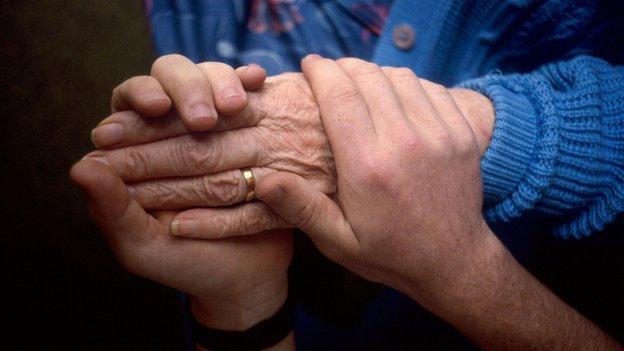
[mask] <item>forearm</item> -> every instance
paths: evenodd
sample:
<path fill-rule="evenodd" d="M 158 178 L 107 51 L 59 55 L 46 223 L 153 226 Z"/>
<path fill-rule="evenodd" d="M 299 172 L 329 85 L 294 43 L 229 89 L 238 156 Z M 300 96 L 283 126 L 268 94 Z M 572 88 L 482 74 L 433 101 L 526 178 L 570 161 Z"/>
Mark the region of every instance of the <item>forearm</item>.
<path fill-rule="evenodd" d="M 526 271 L 512 256 L 494 235 L 490 232 L 477 255 L 465 261 L 465 270 L 458 274 L 460 278 L 445 282 L 431 299 L 417 295 L 413 297 L 423 300 L 430 310 L 445 319 L 482 347 L 489 349 L 619 349 L 618 344 L 595 325 L 566 304 Z"/>

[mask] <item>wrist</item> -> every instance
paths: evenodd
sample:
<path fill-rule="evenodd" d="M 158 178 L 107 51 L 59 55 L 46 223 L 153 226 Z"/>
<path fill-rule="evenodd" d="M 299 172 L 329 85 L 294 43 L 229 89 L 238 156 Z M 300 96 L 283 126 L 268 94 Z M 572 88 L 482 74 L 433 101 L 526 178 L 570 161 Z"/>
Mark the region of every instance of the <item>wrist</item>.
<path fill-rule="evenodd" d="M 216 297 L 204 297 L 190 296 L 190 308 L 194 317 L 200 324 L 213 329 L 232 331 L 243 331 L 274 315 L 283 305 L 288 295 L 288 284 L 287 275 L 283 274 L 276 278 L 264 282 L 249 289 L 245 289 L 244 293 L 215 298 Z"/>
<path fill-rule="evenodd" d="M 410 284 L 408 295 L 432 312 L 448 320 L 456 313 L 468 313 L 468 309 L 477 309 L 481 308 L 480 304 L 487 301 L 490 293 L 494 293 L 499 285 L 502 270 L 509 265 L 507 261 L 511 256 L 499 240 L 491 231 L 483 220 L 481 224 L 470 236 L 470 241 L 465 243 L 458 249 L 453 252 L 454 257 L 447 262 L 426 279 L 426 282 L 421 281 L 417 284 Z"/>

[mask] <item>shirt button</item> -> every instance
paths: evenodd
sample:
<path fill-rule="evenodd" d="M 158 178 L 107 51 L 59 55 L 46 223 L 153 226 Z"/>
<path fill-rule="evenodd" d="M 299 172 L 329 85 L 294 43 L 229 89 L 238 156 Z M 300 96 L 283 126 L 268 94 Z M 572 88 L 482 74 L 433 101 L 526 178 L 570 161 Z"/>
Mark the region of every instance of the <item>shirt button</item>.
<path fill-rule="evenodd" d="M 402 24 L 396 26 L 393 30 L 392 34 L 393 42 L 394 46 L 401 50 L 407 51 L 413 48 L 415 43 L 415 32 L 412 26 L 408 24 Z"/>

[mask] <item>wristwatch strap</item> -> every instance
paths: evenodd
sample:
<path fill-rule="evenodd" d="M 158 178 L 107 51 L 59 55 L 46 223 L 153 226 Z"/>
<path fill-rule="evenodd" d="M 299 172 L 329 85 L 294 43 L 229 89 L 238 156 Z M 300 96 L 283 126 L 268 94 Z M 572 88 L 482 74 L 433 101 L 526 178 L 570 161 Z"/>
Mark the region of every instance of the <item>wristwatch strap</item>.
<path fill-rule="evenodd" d="M 271 317 L 260 322 L 251 328 L 244 331 L 227 331 L 210 328 L 200 324 L 190 312 L 193 335 L 195 339 L 196 343 L 209 350 L 214 351 L 252 351 L 265 349 L 274 345 L 285 339 L 288 334 L 293 330 L 295 318 L 295 303 L 293 298 L 289 294 L 283 306 Z"/>

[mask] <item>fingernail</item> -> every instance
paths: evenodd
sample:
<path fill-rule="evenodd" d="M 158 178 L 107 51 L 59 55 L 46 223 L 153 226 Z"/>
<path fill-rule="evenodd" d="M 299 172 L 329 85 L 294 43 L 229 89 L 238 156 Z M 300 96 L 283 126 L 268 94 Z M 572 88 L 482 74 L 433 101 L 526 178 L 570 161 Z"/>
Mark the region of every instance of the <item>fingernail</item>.
<path fill-rule="evenodd" d="M 96 147 L 100 147 L 113 145 L 118 143 L 123 140 L 123 134 L 124 130 L 122 125 L 118 123 L 111 123 L 102 125 L 92 130 L 91 137 L 93 143 Z"/>
<path fill-rule="evenodd" d="M 147 103 L 150 103 L 159 100 L 168 100 L 168 96 L 163 92 L 155 90 L 154 91 L 150 91 L 146 92 L 141 95 L 142 99 Z"/>
<path fill-rule="evenodd" d="M 197 229 L 197 222 L 193 220 L 187 219 L 176 219 L 171 224 L 171 234 L 176 235 L 189 236 L 195 234 Z"/>
<path fill-rule="evenodd" d="M 98 151 L 94 151 L 84 156 L 82 159 L 83 160 L 87 159 L 90 160 L 96 161 L 102 163 L 106 165 L 110 165 L 107 159 L 105 158 L 103 153 Z"/>
<path fill-rule="evenodd" d="M 200 121 L 204 120 L 209 121 L 215 120 L 217 117 L 217 113 L 214 107 L 208 105 L 204 103 L 197 103 L 190 108 L 189 118 L 196 121 Z"/>
<path fill-rule="evenodd" d="M 252 63 L 248 65 L 250 68 L 253 67 L 257 68 L 264 69 L 261 65 L 254 63 Z"/>
<path fill-rule="evenodd" d="M 303 58 L 304 61 L 315 60 L 321 58 L 321 56 L 317 54 L 310 54 Z"/>
<path fill-rule="evenodd" d="M 221 95 L 224 100 L 237 99 L 242 99 L 242 93 L 238 90 L 234 88 L 225 88 L 221 93 Z"/>

